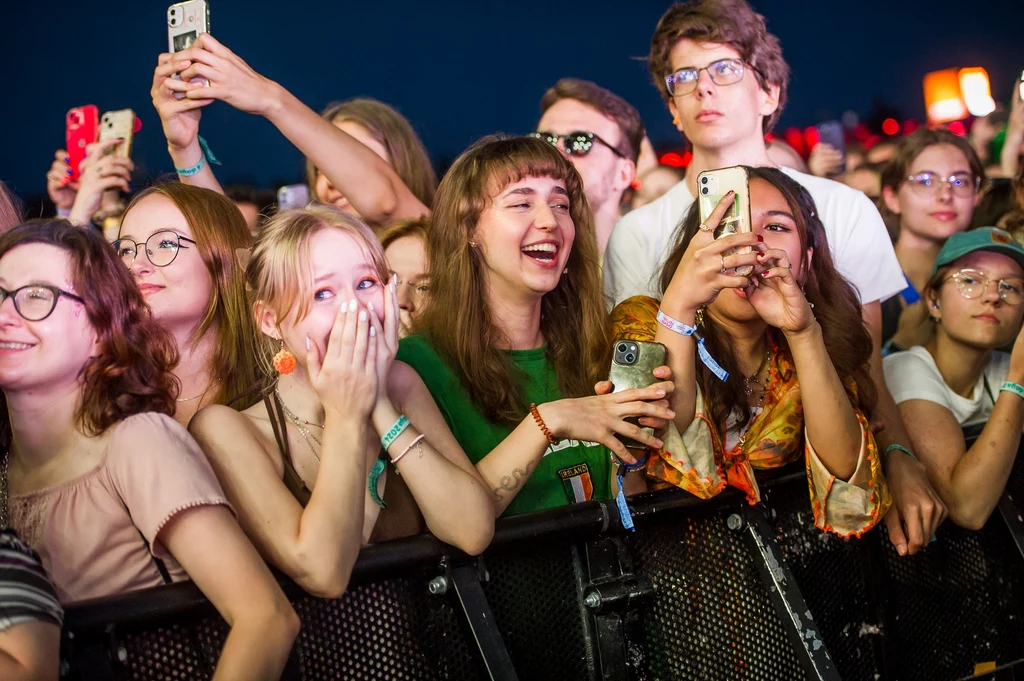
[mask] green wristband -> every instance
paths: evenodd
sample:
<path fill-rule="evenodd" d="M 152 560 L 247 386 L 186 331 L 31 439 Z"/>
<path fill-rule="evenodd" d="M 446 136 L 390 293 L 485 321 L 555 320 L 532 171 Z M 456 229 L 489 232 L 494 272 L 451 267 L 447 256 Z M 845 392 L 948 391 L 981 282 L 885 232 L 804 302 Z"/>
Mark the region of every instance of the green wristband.
<path fill-rule="evenodd" d="M 912 451 L 906 448 L 901 445 L 893 443 L 889 445 L 885 450 L 885 455 L 894 450 L 899 450 L 916 459 L 916 457 Z"/>
<path fill-rule="evenodd" d="M 384 450 L 387 450 L 402 433 L 407 429 L 410 424 L 409 420 L 405 415 L 401 415 L 396 422 L 384 435 L 381 439 L 382 446 Z"/>
<path fill-rule="evenodd" d="M 1002 384 L 1000 388 L 1000 392 L 1010 392 L 1024 399 L 1024 386 L 1013 382 L 1007 381 Z"/>

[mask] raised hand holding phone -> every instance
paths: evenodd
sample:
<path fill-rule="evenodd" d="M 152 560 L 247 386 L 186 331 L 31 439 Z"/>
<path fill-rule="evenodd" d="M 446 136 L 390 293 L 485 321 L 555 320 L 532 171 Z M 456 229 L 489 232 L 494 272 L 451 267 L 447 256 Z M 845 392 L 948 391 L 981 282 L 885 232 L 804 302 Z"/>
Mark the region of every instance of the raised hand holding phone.
<path fill-rule="evenodd" d="M 135 167 L 131 159 L 115 155 L 112 152 L 124 143 L 120 138 L 114 138 L 89 145 L 87 155 L 81 166 L 81 176 L 69 219 L 74 224 L 87 225 L 100 208 L 104 193 L 108 191 L 129 191 L 129 183 Z"/>
<path fill-rule="evenodd" d="M 67 165 L 71 172 L 62 183 L 66 185 L 78 180 L 80 171 L 80 165 L 85 158 L 87 147 L 97 141 L 99 132 L 99 114 L 96 105 L 85 105 L 70 109 L 66 116 L 66 133 Z"/>

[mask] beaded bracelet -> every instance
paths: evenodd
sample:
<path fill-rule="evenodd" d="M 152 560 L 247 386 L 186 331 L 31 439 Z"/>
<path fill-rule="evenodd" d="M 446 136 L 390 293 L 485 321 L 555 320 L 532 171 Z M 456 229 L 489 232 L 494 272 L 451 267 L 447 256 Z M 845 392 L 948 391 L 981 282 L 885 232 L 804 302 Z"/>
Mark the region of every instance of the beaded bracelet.
<path fill-rule="evenodd" d="M 419 457 L 421 458 L 423 454 L 422 446 L 422 442 L 425 438 L 425 434 L 420 434 L 397 456 L 392 459 L 392 464 L 397 466 L 400 460 L 410 451 L 415 447 L 418 447 Z"/>
<path fill-rule="evenodd" d="M 530 412 L 544 435 L 550 444 L 557 445 L 560 441 L 560 439 L 554 436 L 544 422 L 535 403 L 531 403 L 530 408 Z"/>
<path fill-rule="evenodd" d="M 1000 392 L 1010 392 L 1024 399 L 1024 386 L 1010 381 L 1005 381 L 1000 388 Z"/>

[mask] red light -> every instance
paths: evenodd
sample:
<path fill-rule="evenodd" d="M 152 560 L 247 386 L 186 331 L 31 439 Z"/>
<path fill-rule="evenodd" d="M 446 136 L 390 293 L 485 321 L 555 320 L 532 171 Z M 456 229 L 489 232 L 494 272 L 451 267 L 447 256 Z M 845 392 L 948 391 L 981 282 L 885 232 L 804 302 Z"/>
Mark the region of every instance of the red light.
<path fill-rule="evenodd" d="M 920 125 L 918 121 L 914 119 L 909 119 L 903 123 L 902 130 L 905 135 L 909 135 L 916 131 Z"/>
<path fill-rule="evenodd" d="M 682 162 L 683 160 L 683 167 L 687 167 L 692 163 L 693 155 L 691 151 L 688 150 L 683 153 Z"/>
<path fill-rule="evenodd" d="M 685 166 L 684 157 L 675 152 L 667 152 L 660 157 L 660 163 L 671 167 L 680 168 Z"/>
<path fill-rule="evenodd" d="M 899 123 L 895 119 L 891 118 L 886 118 L 882 124 L 882 130 L 885 134 L 890 136 L 898 134 L 900 127 Z"/>
<path fill-rule="evenodd" d="M 952 121 L 948 126 L 948 130 L 954 134 L 958 136 L 962 136 L 966 135 L 966 130 L 964 125 L 962 121 Z"/>
<path fill-rule="evenodd" d="M 635 191 L 639 191 L 642 185 L 642 180 L 638 177 L 633 180 L 631 184 L 631 188 Z"/>
<path fill-rule="evenodd" d="M 776 137 L 771 133 L 766 133 L 765 138 L 766 143 L 769 143 L 775 141 Z"/>
<path fill-rule="evenodd" d="M 809 153 L 820 141 L 820 135 L 818 129 L 813 126 L 804 129 L 804 139 Z"/>
<path fill-rule="evenodd" d="M 785 141 L 802 156 L 806 156 L 806 146 L 802 132 L 798 128 L 793 127 L 786 129 L 785 136 Z"/>
<path fill-rule="evenodd" d="M 870 130 L 867 125 L 863 123 L 858 123 L 854 128 L 853 133 L 853 137 L 857 140 L 863 142 L 871 136 Z"/>

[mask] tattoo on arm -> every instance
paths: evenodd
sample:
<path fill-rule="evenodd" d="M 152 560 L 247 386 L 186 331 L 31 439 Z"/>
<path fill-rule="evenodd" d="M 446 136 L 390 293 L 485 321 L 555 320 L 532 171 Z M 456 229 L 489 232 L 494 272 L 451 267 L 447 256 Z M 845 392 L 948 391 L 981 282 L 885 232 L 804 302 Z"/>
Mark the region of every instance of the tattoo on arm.
<path fill-rule="evenodd" d="M 510 475 L 503 476 L 500 480 L 499 486 L 493 490 L 495 503 L 501 502 L 504 497 L 504 492 L 512 493 L 517 491 L 526 481 L 537 465 L 534 461 L 527 465 L 525 470 L 521 468 L 515 468 Z"/>

